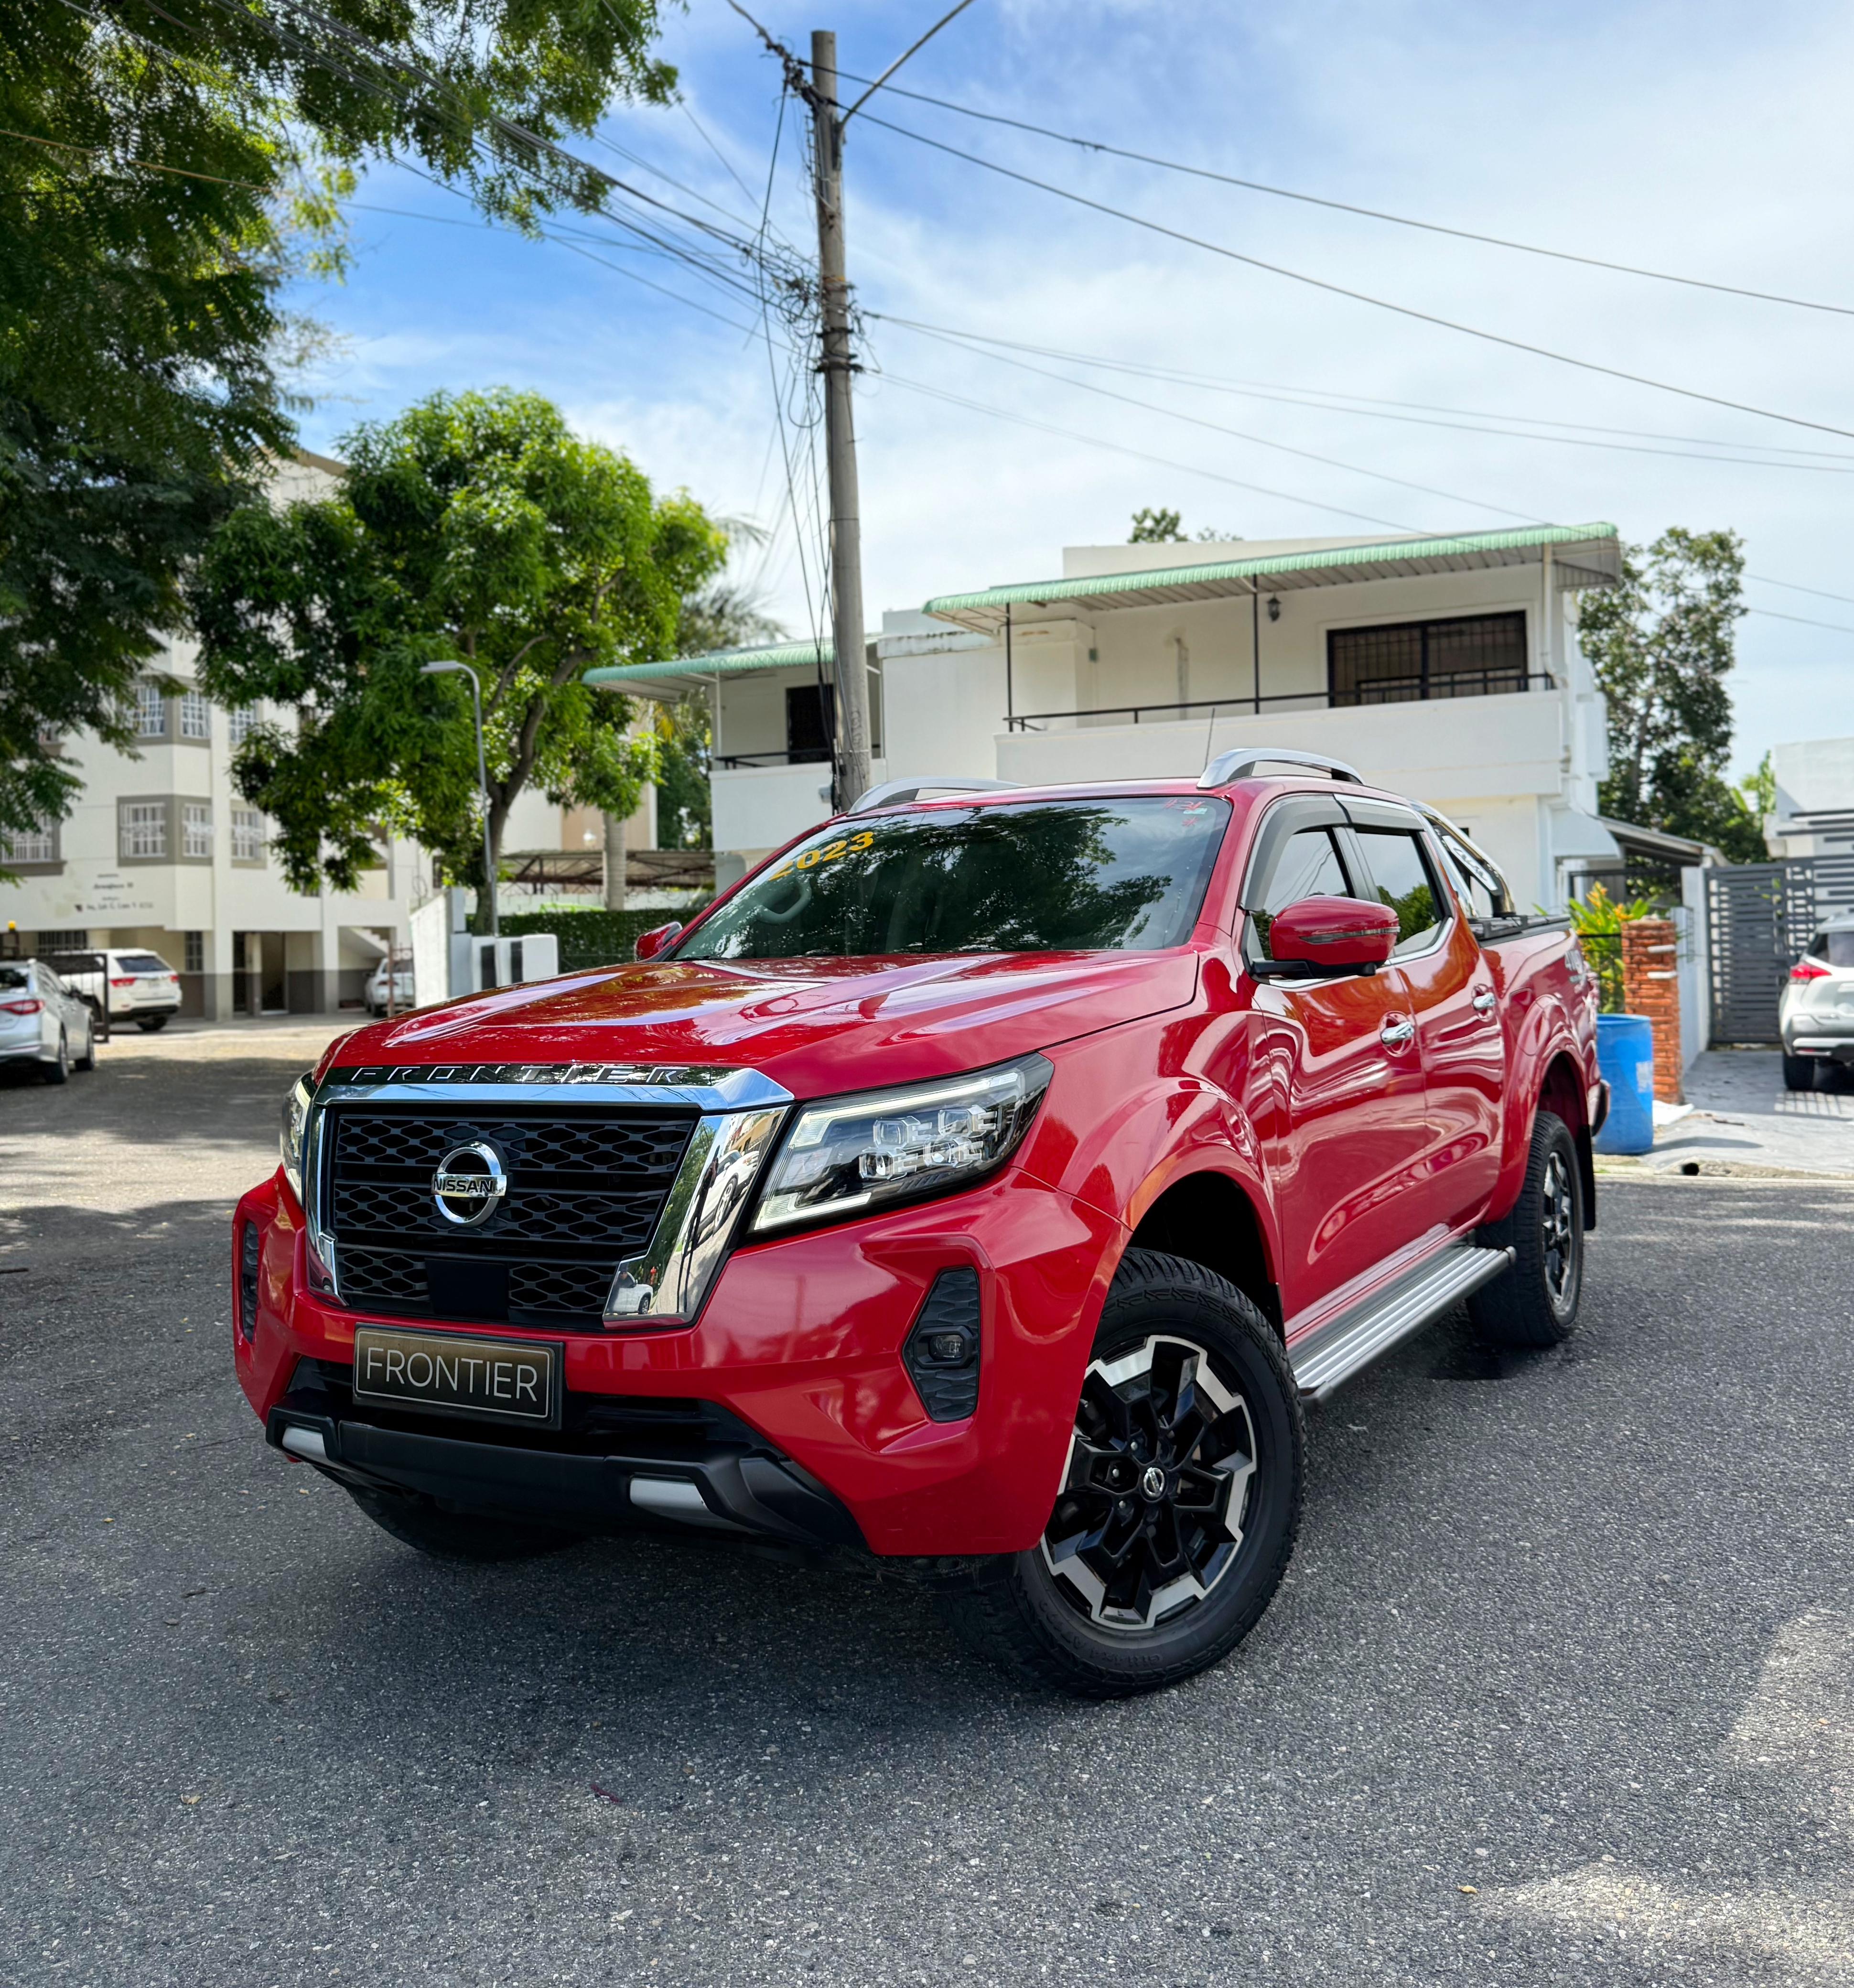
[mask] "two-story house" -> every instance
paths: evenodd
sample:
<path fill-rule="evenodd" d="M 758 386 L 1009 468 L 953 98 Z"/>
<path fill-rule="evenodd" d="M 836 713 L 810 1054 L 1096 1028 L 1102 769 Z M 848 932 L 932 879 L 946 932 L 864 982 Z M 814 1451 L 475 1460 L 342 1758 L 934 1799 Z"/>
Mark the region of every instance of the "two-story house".
<path fill-rule="evenodd" d="M 1461 823 L 1504 865 L 1521 904 L 1561 904 L 1570 877 L 1620 860 L 1616 841 L 1596 819 L 1597 785 L 1607 768 L 1606 706 L 1576 637 L 1576 597 L 1617 582 L 1621 553 L 1615 527 L 1600 523 L 1457 535 L 1086 546 L 1065 550 L 1060 577 L 936 596 L 917 611 L 887 614 L 868 651 L 876 779 L 964 775 L 1037 784 L 1197 773 L 1217 751 L 1268 743 L 1329 753 L 1383 784 L 1430 802 Z M 600 674 L 630 693 L 670 697 L 704 688 L 714 701 L 714 840 L 721 883 L 826 814 L 831 714 L 829 644 L 801 641 Z"/>

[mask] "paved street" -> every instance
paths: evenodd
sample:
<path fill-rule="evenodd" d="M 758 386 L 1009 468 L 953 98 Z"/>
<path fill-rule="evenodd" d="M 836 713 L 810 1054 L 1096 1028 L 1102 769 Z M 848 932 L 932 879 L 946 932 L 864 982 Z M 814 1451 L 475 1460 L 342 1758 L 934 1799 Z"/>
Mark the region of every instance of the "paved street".
<path fill-rule="evenodd" d="M 1308 1516 L 1290 1581 L 1251 1640 L 1219 1669 L 1163 1696 L 1099 1709 L 1025 1693 L 961 1654 L 916 1593 L 696 1546 L 600 1542 L 519 1567 L 460 1570 L 426 1563 L 373 1528 L 334 1486 L 268 1452 L 231 1376 L 226 1294 L 228 1195 L 268 1167 L 276 1097 L 308 1057 L 294 1037 L 123 1045 L 66 1089 L 0 1086 L 0 1980 L 147 1988 L 368 1983 L 1133 1983 L 1845 1984 L 1854 1976 L 1854 1500 L 1847 1455 L 1854 1414 L 1854 1190 L 1832 1182 L 1664 1178 L 1606 1182 L 1582 1332 L 1569 1350 L 1531 1358 L 1488 1357 L 1455 1320 L 1420 1337 L 1311 1418 Z"/>

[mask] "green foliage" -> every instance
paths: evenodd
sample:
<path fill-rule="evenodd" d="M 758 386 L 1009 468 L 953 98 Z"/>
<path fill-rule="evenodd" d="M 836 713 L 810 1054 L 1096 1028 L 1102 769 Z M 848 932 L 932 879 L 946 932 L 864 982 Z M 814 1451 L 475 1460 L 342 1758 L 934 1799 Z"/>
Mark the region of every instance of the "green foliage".
<path fill-rule="evenodd" d="M 1747 808 L 1761 830 L 1763 821 L 1777 810 L 1776 783 L 1771 752 L 1768 749 L 1754 772 L 1738 784 L 1737 791 L 1743 797 Z"/>
<path fill-rule="evenodd" d="M 712 792 L 710 783 L 711 753 L 710 704 L 706 695 L 697 692 L 673 705 L 659 705 L 655 722 L 658 759 L 657 779 L 658 847 L 667 848 L 709 848 L 712 847 Z"/>
<path fill-rule="evenodd" d="M 518 936 L 527 933 L 551 932 L 558 938 L 560 969 L 565 972 L 631 962 L 636 940 L 641 933 L 675 920 L 679 914 L 662 909 L 624 911 L 589 908 L 545 911 L 504 916 L 498 921 L 503 936 Z M 685 923 L 692 914 L 682 914 Z"/>
<path fill-rule="evenodd" d="M 1570 923 L 1598 983 L 1599 1006 L 1605 1013 L 1625 1013 L 1626 1006 L 1620 937 L 1624 923 L 1654 915 L 1655 907 L 1646 897 L 1626 901 L 1613 900 L 1604 884 L 1592 884 L 1584 900 L 1570 899 L 1566 908 Z"/>
<path fill-rule="evenodd" d="M 183 626 L 181 574 L 292 438 L 281 367 L 316 333 L 280 306 L 279 288 L 292 273 L 337 273 L 343 259 L 338 205 L 363 158 L 385 155 L 464 183 L 485 208 L 524 223 L 541 208 L 596 201 L 599 185 L 583 170 L 542 157 L 510 126 L 550 139 L 591 129 L 613 96 L 667 101 L 674 76 L 649 53 L 658 27 L 655 0 L 319 0 L 314 9 L 202 0 L 119 0 L 96 9 L 47 3 L 8 8 L 0 49 L 0 833 L 65 813 L 77 782 L 56 739 L 83 728 L 127 747 L 117 705 L 164 637 Z"/>
<path fill-rule="evenodd" d="M 483 881 L 474 746 L 468 687 L 458 678 L 421 676 L 427 661 L 462 660 L 480 685 L 489 775 L 491 844 L 498 855 L 510 807 L 531 783 L 556 803 L 626 816 L 658 769 L 654 736 L 627 737 L 631 705 L 581 681 L 589 668 L 664 660 L 675 648 L 682 600 L 720 569 L 726 537 L 684 492 L 658 499 L 628 458 L 572 436 L 556 409 L 540 396 L 505 390 L 427 397 L 390 423 L 363 424 L 343 441 L 350 468 L 337 495 L 277 511 L 260 501 L 239 509 L 213 539 L 189 592 L 208 694 L 232 709 L 265 702 L 294 712 L 294 725 L 265 724 L 242 748 L 234 772 L 241 793 L 276 823 L 275 848 L 293 886 L 351 888 L 382 821 L 420 840 L 454 877 Z"/>
<path fill-rule="evenodd" d="M 1128 543 L 1184 543 L 1185 539 L 1180 512 L 1168 508 L 1141 508 L 1133 515 L 1133 526 Z"/>
<path fill-rule="evenodd" d="M 1612 899 L 1603 884 L 1592 884 L 1585 900 L 1571 899 L 1566 907 L 1572 928 L 1580 937 L 1597 935 L 1619 935 L 1623 923 L 1652 915 L 1653 908 L 1650 900 L 1643 897 L 1625 902 Z"/>
<path fill-rule="evenodd" d="M 1742 542 L 1731 532 L 1695 532 L 1675 526 L 1646 548 L 1625 547 L 1620 587 L 1584 594 L 1579 607 L 1579 641 L 1592 661 L 1608 705 L 1611 770 L 1599 793 L 1602 810 L 1613 818 L 1713 844 L 1734 860 L 1761 860 L 1766 855 L 1761 827 L 1723 776 L 1732 736 L 1732 709 L 1725 680 L 1734 664 L 1734 625 L 1741 614 Z"/>

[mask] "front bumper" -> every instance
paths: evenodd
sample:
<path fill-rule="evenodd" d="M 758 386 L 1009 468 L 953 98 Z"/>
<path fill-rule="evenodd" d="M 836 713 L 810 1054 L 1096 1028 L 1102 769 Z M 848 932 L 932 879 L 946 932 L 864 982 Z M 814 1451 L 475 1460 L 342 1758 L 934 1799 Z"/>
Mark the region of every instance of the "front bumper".
<path fill-rule="evenodd" d="M 695 1325 L 566 1334 L 566 1435 L 545 1448 L 440 1417 L 381 1417 L 341 1399 L 356 1327 L 372 1315 L 338 1309 L 309 1293 L 304 1278 L 302 1212 L 281 1173 L 239 1203 L 234 1241 L 253 1222 L 262 1237 L 249 1336 L 234 1332 L 240 1383 L 279 1447 L 294 1426 L 320 1435 L 319 1466 L 367 1483 L 425 1493 L 462 1510 L 513 1512 L 593 1530 L 664 1520 L 816 1545 L 863 1543 L 880 1555 L 962 1555 L 1025 1549 L 1042 1536 L 1069 1452 L 1073 1412 L 1100 1307 L 1125 1240 L 1122 1226 L 1013 1168 L 968 1193 L 735 1249 Z M 956 1422 L 930 1419 L 903 1362 L 902 1347 L 940 1272 L 970 1267 L 981 1287 L 981 1375 L 977 1412 Z M 728 1440 L 683 1440 L 673 1454 L 586 1432 L 653 1403 L 711 1411 Z M 562 1336 L 420 1318 L 390 1322 L 503 1339 Z"/>

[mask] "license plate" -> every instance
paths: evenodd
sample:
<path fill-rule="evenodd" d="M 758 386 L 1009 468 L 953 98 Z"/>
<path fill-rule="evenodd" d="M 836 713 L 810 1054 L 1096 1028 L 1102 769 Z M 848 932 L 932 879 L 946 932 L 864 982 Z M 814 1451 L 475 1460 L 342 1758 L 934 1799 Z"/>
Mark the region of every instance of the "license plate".
<path fill-rule="evenodd" d="M 366 1324 L 356 1329 L 353 1391 L 355 1399 L 424 1412 L 557 1428 L 560 1422 L 564 1345 L 551 1342 L 506 1342 L 464 1335 L 412 1331 Z"/>

